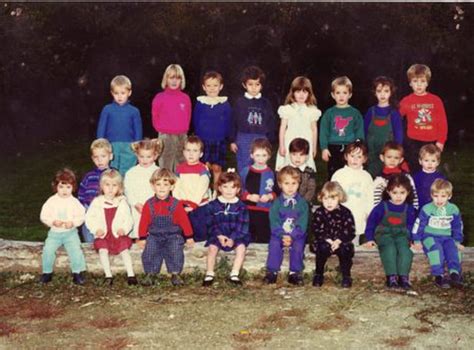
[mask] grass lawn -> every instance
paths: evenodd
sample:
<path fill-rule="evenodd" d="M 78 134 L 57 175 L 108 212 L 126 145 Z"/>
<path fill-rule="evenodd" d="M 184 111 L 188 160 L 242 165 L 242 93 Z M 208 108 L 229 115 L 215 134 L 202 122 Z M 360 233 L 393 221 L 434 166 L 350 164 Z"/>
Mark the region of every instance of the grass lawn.
<path fill-rule="evenodd" d="M 39 214 L 43 203 L 51 194 L 50 184 L 56 170 L 65 166 L 72 168 L 78 175 L 78 181 L 93 165 L 89 156 L 89 142 L 81 140 L 68 141 L 64 142 L 52 142 L 45 144 L 41 144 L 26 154 L 19 154 L 3 157 L 3 166 L 0 172 L 1 179 L 0 186 L 0 238 L 22 240 L 41 241 L 46 238 L 47 230 L 39 220 Z M 443 155 L 442 170 L 453 183 L 454 187 L 454 193 L 452 201 L 460 207 L 464 222 L 465 244 L 474 246 L 474 235 L 470 230 L 474 225 L 474 173 L 474 164 L 470 147 L 474 147 L 473 143 L 466 143 L 455 149 L 448 149 Z M 318 175 L 318 187 L 320 187 L 326 178 L 326 167 L 321 160 L 318 153 L 317 166 L 319 170 Z M 229 154 L 229 166 L 235 166 L 235 158 Z"/>

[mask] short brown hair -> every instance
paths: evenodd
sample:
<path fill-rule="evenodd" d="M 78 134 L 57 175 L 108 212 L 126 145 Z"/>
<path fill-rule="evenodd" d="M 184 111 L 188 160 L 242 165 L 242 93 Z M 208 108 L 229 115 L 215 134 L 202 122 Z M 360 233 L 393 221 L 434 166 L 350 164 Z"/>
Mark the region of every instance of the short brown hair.
<path fill-rule="evenodd" d="M 154 171 L 150 179 L 150 183 L 153 185 L 157 182 L 161 180 L 167 181 L 168 182 L 172 185 L 176 184 L 177 179 L 176 175 L 171 171 L 165 168 L 161 168 Z"/>
<path fill-rule="evenodd" d="M 344 151 L 344 157 L 348 156 L 350 154 L 358 149 L 362 152 L 363 156 L 367 157 L 368 155 L 368 149 L 364 142 L 360 141 L 355 141 L 345 146 Z"/>
<path fill-rule="evenodd" d="M 158 156 L 162 153 L 163 147 L 163 141 L 160 139 L 157 138 L 153 139 L 146 139 L 139 141 L 134 142 L 130 145 L 132 149 L 137 155 L 140 150 L 152 150 L 154 154 L 158 155 Z"/>
<path fill-rule="evenodd" d="M 404 174 L 394 174 L 389 177 L 387 185 L 382 195 L 382 200 L 390 200 L 389 192 L 393 190 L 394 188 L 399 187 L 403 187 L 408 193 L 406 200 L 407 203 L 413 203 L 414 197 L 414 190 L 408 177 Z"/>
<path fill-rule="evenodd" d="M 390 96 L 389 101 L 390 105 L 394 106 L 396 103 L 395 93 L 397 89 L 397 88 L 394 82 L 391 78 L 384 76 L 378 76 L 373 80 L 372 85 L 374 96 L 376 91 L 376 90 L 379 85 L 384 86 L 388 86 L 390 89 Z"/>
<path fill-rule="evenodd" d="M 207 71 L 203 76 L 201 82 L 202 85 L 204 85 L 205 81 L 209 79 L 215 79 L 219 81 L 221 83 L 219 84 L 224 84 L 223 78 L 221 74 L 219 72 L 215 71 Z"/>
<path fill-rule="evenodd" d="M 387 141 L 379 154 L 384 155 L 387 151 L 392 150 L 400 151 L 402 158 L 404 154 L 404 149 L 402 145 L 394 141 Z"/>
<path fill-rule="evenodd" d="M 261 68 L 257 66 L 251 66 L 247 67 L 243 70 L 241 78 L 241 82 L 245 85 L 248 80 L 259 80 L 259 82 L 263 85 L 265 81 L 265 75 Z"/>
<path fill-rule="evenodd" d="M 188 137 L 184 145 L 185 145 L 186 148 L 186 144 L 197 144 L 199 147 L 201 152 L 205 151 L 204 150 L 204 144 L 202 140 L 197 136 L 196 135 L 192 135 Z"/>
<path fill-rule="evenodd" d="M 345 192 L 339 183 L 335 181 L 327 181 L 323 186 L 317 197 L 318 201 L 322 203 L 323 197 L 325 196 L 332 197 L 336 197 L 339 199 L 339 203 L 343 203 L 347 200 L 347 196 Z"/>
<path fill-rule="evenodd" d="M 308 156 L 310 147 L 309 143 L 306 139 L 302 138 L 295 138 L 290 142 L 289 147 L 289 152 L 292 153 L 301 153 Z"/>
<path fill-rule="evenodd" d="M 353 86 L 351 80 L 346 76 L 342 76 L 334 79 L 331 83 L 331 92 L 334 92 L 337 86 L 344 86 L 348 88 L 349 93 L 352 93 Z"/>
<path fill-rule="evenodd" d="M 240 190 L 241 186 L 241 179 L 239 175 L 235 171 L 229 171 L 232 169 L 228 169 L 226 172 L 222 172 L 219 176 L 216 184 L 217 188 L 227 183 L 232 182 L 233 182 L 234 186 L 239 188 Z"/>
<path fill-rule="evenodd" d="M 419 157 L 420 161 L 425 155 L 434 155 L 439 162 L 441 158 L 441 150 L 434 144 L 426 144 L 421 147 L 419 153 Z"/>
<path fill-rule="evenodd" d="M 430 68 L 426 65 L 422 64 L 412 64 L 407 71 L 407 76 L 409 83 L 413 78 L 420 77 L 425 77 L 428 82 L 430 82 L 432 75 Z"/>
<path fill-rule="evenodd" d="M 293 179 L 297 180 L 298 183 L 301 183 L 301 172 L 297 169 L 291 166 L 287 165 L 288 166 L 285 166 L 281 169 L 280 170 L 277 175 L 277 179 L 278 183 L 282 182 L 284 177 L 288 176 L 292 178 Z"/>
<path fill-rule="evenodd" d="M 453 188 L 452 184 L 450 181 L 439 178 L 435 180 L 431 186 L 430 191 L 431 195 L 437 192 L 444 191 L 446 192 L 448 196 L 452 197 Z"/>
<path fill-rule="evenodd" d="M 264 149 L 271 157 L 272 153 L 272 146 L 268 139 L 264 138 L 256 138 L 251 144 L 251 148 L 250 150 L 252 155 L 257 149 Z"/>
<path fill-rule="evenodd" d="M 55 193 L 57 192 L 57 188 L 59 184 L 68 184 L 72 186 L 73 190 L 73 192 L 75 192 L 77 188 L 77 181 L 75 173 L 70 169 L 68 168 L 64 168 L 57 171 L 53 180 L 51 184 L 53 192 Z"/>

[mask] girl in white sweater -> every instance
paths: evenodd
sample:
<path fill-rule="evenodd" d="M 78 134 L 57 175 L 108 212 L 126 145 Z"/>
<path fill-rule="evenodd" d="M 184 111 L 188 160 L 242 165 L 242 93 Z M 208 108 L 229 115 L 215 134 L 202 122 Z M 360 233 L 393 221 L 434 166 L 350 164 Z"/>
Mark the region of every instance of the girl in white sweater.
<path fill-rule="evenodd" d="M 149 183 L 151 176 L 158 167 L 156 161 L 162 151 L 163 147 L 162 141 L 158 139 L 148 139 L 140 141 L 131 144 L 131 146 L 136 155 L 139 163 L 126 172 L 124 181 L 125 195 L 131 208 L 134 226 L 130 237 L 134 239 L 138 239 L 138 232 L 139 224 L 143 207 L 146 201 L 154 195 L 154 193 Z"/>

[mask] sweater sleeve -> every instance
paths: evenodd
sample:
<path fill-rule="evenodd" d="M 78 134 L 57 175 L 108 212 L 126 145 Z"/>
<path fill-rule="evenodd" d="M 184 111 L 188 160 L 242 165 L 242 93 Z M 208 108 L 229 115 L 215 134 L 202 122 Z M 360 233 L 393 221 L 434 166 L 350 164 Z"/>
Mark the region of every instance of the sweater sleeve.
<path fill-rule="evenodd" d="M 108 110 L 106 105 L 102 110 L 100 116 L 97 128 L 97 138 L 106 138 L 106 131 L 108 120 Z"/>
<path fill-rule="evenodd" d="M 394 141 L 399 144 L 403 144 L 403 127 L 401 118 L 400 114 L 397 109 L 392 109 L 390 119 L 391 117 L 392 133 L 393 131 Z"/>
<path fill-rule="evenodd" d="M 356 139 L 363 140 L 365 140 L 364 125 L 363 117 L 359 111 L 357 109 L 356 112 L 356 117 L 355 130 L 355 135 Z"/>
<path fill-rule="evenodd" d="M 438 117 L 436 122 L 438 127 L 438 130 L 437 141 L 441 143 L 441 144 L 445 144 L 447 139 L 448 130 L 448 126 L 446 112 L 442 100 L 438 98 L 437 104 L 438 103 L 439 112 Z"/>
<path fill-rule="evenodd" d="M 409 110 L 409 106 L 406 99 L 407 99 L 408 96 L 406 96 L 400 101 L 399 110 L 400 115 L 402 118 L 406 116 Z"/>
<path fill-rule="evenodd" d="M 412 238 L 415 242 L 419 243 L 423 238 L 424 232 L 427 225 L 430 217 L 428 213 L 427 214 L 423 207 L 419 213 L 418 218 L 416 219 L 412 229 Z"/>
<path fill-rule="evenodd" d="M 374 192 L 373 205 L 376 206 L 382 201 L 382 196 L 387 184 L 385 179 L 379 176 L 374 181 Z"/>
<path fill-rule="evenodd" d="M 454 216 L 453 214 L 453 219 L 451 223 L 452 235 L 453 239 L 458 243 L 462 243 L 463 239 L 464 239 L 463 232 L 463 223 L 461 215 L 458 208 L 456 207 L 455 206 L 456 210 Z"/>
<path fill-rule="evenodd" d="M 281 238 L 285 233 L 283 229 L 281 221 L 279 217 L 279 212 L 280 206 L 278 201 L 275 201 L 271 206 L 269 215 L 270 221 L 271 235 L 276 238 L 281 239 Z"/>
<path fill-rule="evenodd" d="M 161 99 L 158 93 L 154 98 L 152 102 L 152 106 L 151 110 L 152 116 L 152 124 L 156 132 L 157 131 L 158 132 L 157 126 L 158 128 L 158 123 L 160 116 L 160 101 Z"/>
<path fill-rule="evenodd" d="M 220 229 L 218 219 L 217 221 L 217 216 L 214 212 L 215 208 L 214 204 L 208 204 L 206 209 L 207 211 L 206 219 L 207 217 L 207 222 L 208 232 L 209 238 L 216 238 L 222 233 Z"/>
<path fill-rule="evenodd" d="M 227 102 L 225 103 L 224 114 L 224 119 L 226 122 L 226 128 L 225 135 L 226 139 L 229 139 L 231 134 L 232 124 L 232 109 L 229 103 Z"/>
<path fill-rule="evenodd" d="M 343 226 L 339 236 L 340 236 L 340 238 L 343 243 L 347 243 L 352 242 L 356 235 L 354 234 L 356 233 L 355 222 L 352 212 L 347 208 L 346 209 L 343 220 Z"/>
<path fill-rule="evenodd" d="M 320 125 L 320 129 L 319 138 L 321 150 L 329 149 L 328 148 L 330 124 L 330 115 L 328 111 L 326 111 L 323 115 L 321 119 Z"/>
<path fill-rule="evenodd" d="M 372 108 L 374 107 L 371 107 L 366 113 L 364 117 L 364 129 L 365 139 L 367 139 L 368 133 L 368 131 L 372 117 Z"/>
<path fill-rule="evenodd" d="M 85 209 L 79 201 L 75 198 L 74 197 L 72 212 L 73 218 L 72 220 L 74 227 L 78 227 L 82 225 L 84 223 L 85 219 Z"/>
<path fill-rule="evenodd" d="M 151 213 L 149 205 L 150 205 L 150 201 L 147 201 L 144 206 L 142 212 L 139 225 L 139 238 L 146 238 L 148 235 L 148 228 L 151 223 Z"/>
<path fill-rule="evenodd" d="M 411 205 L 408 206 L 407 215 L 407 229 L 411 238 L 411 240 L 413 240 L 412 233 L 413 228 L 416 218 L 416 209 Z"/>
<path fill-rule="evenodd" d="M 408 174 L 406 174 L 409 180 L 413 190 L 413 205 L 416 210 L 419 210 L 419 201 L 417 192 L 415 183 L 412 176 Z"/>
<path fill-rule="evenodd" d="M 232 233 L 230 238 L 235 241 L 235 240 L 250 241 L 249 222 L 249 212 L 247 208 L 242 204 L 239 209 L 238 220 L 236 224 L 235 228 Z"/>
<path fill-rule="evenodd" d="M 305 237 L 307 229 L 308 221 L 308 211 L 309 213 L 308 206 L 306 200 L 302 199 L 298 202 L 297 206 L 300 213 L 300 214 L 296 222 L 296 223 L 295 227 L 291 233 L 291 237 L 294 239 L 299 239 Z"/>
<path fill-rule="evenodd" d="M 50 197 L 43 205 L 40 214 L 40 221 L 49 227 L 53 227 L 53 221 L 57 219 L 55 216 L 54 206 L 52 204 L 52 197 Z"/>
<path fill-rule="evenodd" d="M 103 225 L 104 220 L 103 217 L 104 213 L 103 208 L 100 207 L 98 198 L 95 198 L 92 202 L 86 214 L 86 220 L 85 218 L 86 225 L 90 232 L 91 232 L 94 236 L 99 229 L 103 230 L 107 229 Z"/>
<path fill-rule="evenodd" d="M 367 241 L 374 241 L 375 239 L 375 231 L 377 227 L 381 222 L 383 218 L 384 214 L 384 206 L 383 202 L 379 204 L 375 207 L 374 207 L 369 215 L 367 222 L 365 233 Z"/>
<path fill-rule="evenodd" d="M 312 225 L 314 236 L 315 241 L 325 239 L 327 235 L 326 229 L 327 231 L 327 229 L 324 218 L 324 213 L 322 207 L 319 207 L 315 212 L 313 216 L 313 220 Z"/>
<path fill-rule="evenodd" d="M 177 224 L 182 228 L 185 238 L 188 239 L 193 237 L 193 232 L 192 227 L 187 214 L 181 201 L 179 201 L 177 206 L 174 212 L 173 218 L 173 222 Z"/>
<path fill-rule="evenodd" d="M 114 219 L 114 228 L 117 232 L 120 228 L 124 230 L 126 234 L 128 234 L 132 231 L 133 225 L 133 219 L 130 211 L 130 207 L 125 199 L 121 201 L 117 210 L 118 217 L 116 218 L 118 219 L 116 225 Z M 114 234 L 118 236 L 116 231 Z"/>
<path fill-rule="evenodd" d="M 275 134 L 276 124 L 276 116 L 273 110 L 273 108 L 270 102 L 271 101 L 266 100 L 265 113 L 269 114 L 268 115 L 268 126 L 267 137 L 272 144 L 275 140 L 276 132 Z"/>
<path fill-rule="evenodd" d="M 138 109 L 135 109 L 135 111 L 133 115 L 133 122 L 134 136 L 134 140 L 132 141 L 138 141 L 143 139 L 143 133 L 142 122 L 140 113 Z"/>
<path fill-rule="evenodd" d="M 82 180 L 79 185 L 78 192 L 78 200 L 87 208 L 85 203 L 86 201 L 86 191 L 88 184 L 88 178 L 86 175 Z"/>

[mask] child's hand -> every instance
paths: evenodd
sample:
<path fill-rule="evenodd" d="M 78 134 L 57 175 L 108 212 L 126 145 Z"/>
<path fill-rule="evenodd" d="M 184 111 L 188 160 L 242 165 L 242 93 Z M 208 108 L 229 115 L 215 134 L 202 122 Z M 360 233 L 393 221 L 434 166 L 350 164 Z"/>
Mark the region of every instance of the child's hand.
<path fill-rule="evenodd" d="M 313 152 L 313 158 L 316 158 L 317 154 L 317 147 L 314 147 L 312 154 Z"/>
<path fill-rule="evenodd" d="M 329 150 L 328 149 L 324 149 L 322 152 L 322 159 L 327 162 L 328 162 L 330 157 L 331 157 L 331 154 Z"/>
<path fill-rule="evenodd" d="M 136 203 L 134 207 L 137 211 L 137 212 L 141 214 L 144 206 L 143 204 L 137 203 L 137 205 Z"/>
<path fill-rule="evenodd" d="M 59 228 L 63 227 L 64 223 L 63 221 L 59 220 L 54 220 L 52 224 L 54 227 L 58 227 Z"/>
<path fill-rule="evenodd" d="M 441 142 L 436 142 L 435 145 L 439 148 L 441 152 L 444 150 L 444 144 L 440 143 Z"/>
<path fill-rule="evenodd" d="M 125 236 L 125 231 L 122 229 L 118 229 L 117 231 L 117 235 L 120 236 Z"/>
<path fill-rule="evenodd" d="M 190 238 L 186 240 L 186 247 L 189 249 L 193 248 L 195 241 L 191 238 Z"/>
<path fill-rule="evenodd" d="M 373 241 L 368 241 L 362 245 L 367 248 L 372 248 L 376 247 L 376 243 Z"/>
<path fill-rule="evenodd" d="M 291 236 L 287 235 L 283 235 L 282 237 L 282 241 L 284 246 L 287 247 L 291 246 L 292 240 Z"/>
<path fill-rule="evenodd" d="M 260 198 L 261 197 L 257 194 L 251 194 L 247 196 L 247 200 L 252 201 L 250 202 L 255 202 L 255 203 L 259 202 Z"/>
<path fill-rule="evenodd" d="M 136 243 L 139 248 L 143 250 L 144 249 L 146 244 L 146 240 L 138 240 Z"/>
<path fill-rule="evenodd" d="M 234 246 L 234 241 L 232 239 L 228 238 L 227 241 L 227 245 L 230 249 L 231 248 Z"/>
<path fill-rule="evenodd" d="M 340 245 L 342 242 L 341 240 L 337 239 L 331 244 L 331 249 L 333 252 L 337 250 L 340 246 Z"/>
<path fill-rule="evenodd" d="M 458 249 L 458 250 L 463 251 L 465 247 L 463 247 L 465 246 L 459 243 L 456 243 L 456 245 Z"/>
<path fill-rule="evenodd" d="M 236 143 L 231 143 L 230 146 L 230 148 L 233 153 L 237 153 L 238 149 L 238 147 Z"/>
<path fill-rule="evenodd" d="M 270 194 L 265 194 L 261 196 L 260 197 L 259 201 L 263 203 L 266 203 L 272 200 L 273 198 L 274 197 Z"/>
<path fill-rule="evenodd" d="M 420 243 L 414 243 L 410 246 L 416 251 L 422 251 L 422 244 Z"/>
<path fill-rule="evenodd" d="M 221 246 L 225 247 L 227 244 L 227 237 L 223 235 L 218 235 L 217 237 Z"/>
<path fill-rule="evenodd" d="M 326 242 L 330 244 L 331 245 L 332 245 L 334 241 L 333 240 L 328 238 L 327 240 L 326 238 Z"/>
<path fill-rule="evenodd" d="M 187 207 L 184 207 L 184 210 L 188 213 L 194 210 L 193 209 L 193 208 L 189 206 L 185 206 Z"/>
<path fill-rule="evenodd" d="M 65 228 L 68 229 L 74 228 L 73 227 L 74 225 L 72 221 L 67 221 L 63 223 Z"/>
<path fill-rule="evenodd" d="M 98 230 L 97 230 L 95 234 L 96 238 L 103 238 L 106 234 L 107 233 L 100 229 Z"/>
<path fill-rule="evenodd" d="M 280 145 L 279 150 L 279 152 L 280 156 L 285 157 L 286 155 L 286 149 L 284 145 Z"/>

